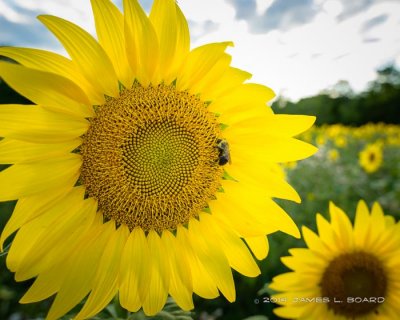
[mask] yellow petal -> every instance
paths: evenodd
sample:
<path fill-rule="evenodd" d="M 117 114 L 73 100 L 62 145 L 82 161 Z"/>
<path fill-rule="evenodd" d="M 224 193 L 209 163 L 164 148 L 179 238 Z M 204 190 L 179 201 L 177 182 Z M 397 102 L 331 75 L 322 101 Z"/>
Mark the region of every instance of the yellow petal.
<path fill-rule="evenodd" d="M 271 133 L 280 136 L 283 134 L 289 136 L 294 136 L 307 130 L 313 125 L 316 119 L 316 116 L 292 115 L 286 115 L 280 114 L 282 115 L 276 115 L 273 117 L 271 117 L 266 125 L 267 130 Z"/>
<path fill-rule="evenodd" d="M 44 213 L 29 222 L 20 228 L 13 241 L 7 256 L 7 265 L 10 270 L 14 272 L 19 271 L 21 263 L 27 254 L 32 254 L 30 250 L 34 245 L 46 228 L 48 226 L 52 224 L 61 215 L 68 211 L 69 205 L 71 203 L 79 203 L 83 198 L 84 192 L 83 188 L 74 188 Z"/>
<path fill-rule="evenodd" d="M 398 300 L 398 295 L 393 295 L 394 299 L 389 299 L 391 300 L 386 301 L 384 307 L 379 309 L 379 320 L 391 320 L 396 319 L 397 316 L 398 318 L 399 310 L 399 301 L 394 300 L 397 298 Z"/>
<path fill-rule="evenodd" d="M 288 319 L 300 319 L 300 318 L 303 313 L 303 308 L 302 308 L 299 306 L 287 306 L 283 307 L 278 307 L 273 309 L 273 311 L 278 317 Z"/>
<path fill-rule="evenodd" d="M 160 238 L 154 230 L 150 230 L 147 236 L 148 243 L 151 254 L 150 259 L 150 269 L 147 270 L 151 273 L 150 283 L 149 281 L 148 286 L 149 293 L 143 302 L 143 311 L 148 316 L 156 315 L 164 306 L 167 299 L 169 287 L 169 276 L 170 272 L 168 263 L 168 259 L 165 255 L 165 250 Z"/>
<path fill-rule="evenodd" d="M 302 274 L 306 273 L 307 274 L 313 274 L 316 276 L 320 277 L 324 269 L 327 265 L 323 259 L 319 257 L 315 254 L 306 251 L 306 254 L 296 255 L 297 256 L 282 257 L 280 261 L 289 268 Z M 289 252 L 292 253 L 292 251 Z"/>
<path fill-rule="evenodd" d="M 222 78 L 223 74 L 229 70 L 229 66 L 231 62 L 232 58 L 229 54 L 224 54 L 217 62 L 202 79 L 197 82 L 193 84 L 190 90 L 194 94 L 201 93 L 201 98 L 206 100 L 206 94 L 202 94 L 205 93 L 210 92 L 215 85 L 216 81 Z"/>
<path fill-rule="evenodd" d="M 253 185 L 242 182 L 239 183 L 227 180 L 223 180 L 222 183 L 225 192 L 218 196 L 219 200 L 226 198 L 227 202 L 231 202 L 238 210 L 246 214 L 254 223 L 264 227 L 266 231 L 266 234 L 280 230 L 295 237 L 300 237 L 299 231 L 296 225 L 287 213 L 274 202 L 270 198 L 266 197 L 262 188 L 258 188 Z M 229 213 L 232 215 L 235 213 Z"/>
<path fill-rule="evenodd" d="M 141 7 L 137 0 L 123 0 L 123 4 L 125 16 L 125 37 L 128 60 L 135 76 L 142 85 L 147 86 L 150 82 L 157 85 L 160 80 L 158 76 L 155 72 L 159 63 L 159 48 L 157 36 L 153 26 Z"/>
<path fill-rule="evenodd" d="M 39 275 L 29 289 L 25 294 L 20 300 L 19 302 L 23 304 L 37 302 L 45 299 L 56 293 L 58 291 L 68 272 L 69 265 L 63 261 L 62 262 L 52 267 Z"/>
<path fill-rule="evenodd" d="M 113 65 L 119 81 L 127 88 L 131 87 L 133 80 L 133 75 L 129 65 L 127 55 L 126 57 L 124 28 L 124 17 L 117 7 L 110 0 L 91 0 L 92 8 L 94 15 L 97 36 L 100 44 L 108 55 Z"/>
<path fill-rule="evenodd" d="M 73 185 L 62 188 L 56 188 L 48 190 L 45 193 L 41 193 L 30 196 L 19 198 L 17 203 L 11 216 L 3 230 L 0 239 L 0 245 L 2 250 L 4 242 L 11 234 L 28 222 L 40 215 L 44 212 L 60 199 L 66 195 L 71 189 Z"/>
<path fill-rule="evenodd" d="M 202 80 L 209 72 L 220 60 L 226 58 L 226 53 L 224 52 L 227 47 L 228 46 L 233 44 L 230 42 L 225 42 L 221 43 L 213 43 L 204 45 L 196 48 L 189 53 L 186 60 L 182 66 L 181 70 L 177 73 L 177 84 L 176 82 L 177 89 L 182 91 L 188 89 L 192 93 L 198 93 L 192 91 L 192 87 Z"/>
<path fill-rule="evenodd" d="M 255 134 L 261 138 L 284 137 L 291 137 L 303 132 L 310 128 L 315 121 L 316 117 L 312 116 L 290 115 L 267 115 L 263 117 L 257 117 L 256 119 L 246 118 L 243 121 L 241 118 L 233 119 L 229 116 L 226 123 L 235 130 L 235 134 L 245 138 Z M 252 125 L 246 125 L 250 120 Z M 234 124 L 241 124 L 237 127 L 232 125 Z M 223 121 L 223 114 L 220 119 Z"/>
<path fill-rule="evenodd" d="M 217 286 L 224 296 L 232 303 L 235 299 L 235 289 L 232 275 L 227 258 L 221 249 L 216 243 L 211 241 L 207 236 L 208 232 L 206 225 L 201 223 L 194 219 L 191 219 L 189 223 L 189 229 L 188 233 L 191 244 L 196 250 L 196 254 L 206 270 L 217 285 Z"/>
<path fill-rule="evenodd" d="M 29 68 L 47 72 L 54 73 L 63 77 L 69 79 L 79 86 L 85 93 L 89 99 L 92 105 L 100 105 L 106 102 L 102 92 L 96 90 L 91 83 L 90 84 L 80 72 L 76 65 L 70 60 L 58 54 L 44 50 L 27 48 L 9 47 L 0 47 L 0 55 L 8 57 Z"/>
<path fill-rule="evenodd" d="M 207 236 L 212 243 L 219 243 L 226 256 L 231 267 L 242 274 L 249 277 L 255 277 L 259 275 L 260 271 L 258 267 L 243 241 L 228 228 L 224 228 L 220 225 L 208 214 L 200 214 L 200 223 L 204 224 L 205 228 L 209 229 L 209 233 Z"/>
<path fill-rule="evenodd" d="M 224 113 L 231 114 L 240 113 L 245 114 L 249 110 L 254 108 L 258 109 L 264 106 L 267 110 L 266 103 L 267 102 L 272 99 L 275 95 L 273 91 L 269 88 L 265 86 L 258 84 L 251 83 L 247 83 L 237 87 L 237 88 L 224 95 L 220 97 L 214 101 L 209 105 L 209 109 L 213 112 L 220 114 L 223 118 Z"/>
<path fill-rule="evenodd" d="M 33 102 L 45 106 L 47 109 L 79 117 L 90 117 L 94 115 L 94 112 L 87 97 L 80 87 L 67 78 L 51 73 L 28 68 L 15 64 L 0 62 L 0 75 L 13 89 Z"/>
<path fill-rule="evenodd" d="M 327 247 L 328 247 L 331 252 L 331 254 L 340 250 L 337 249 L 336 242 L 337 241 L 335 238 L 334 232 L 331 225 L 322 215 L 318 214 L 317 213 L 316 221 L 317 223 L 318 233 L 321 240 L 325 245 Z"/>
<path fill-rule="evenodd" d="M 337 237 L 336 240 L 336 245 L 341 247 L 342 250 L 349 250 L 353 249 L 354 244 L 353 239 L 353 231 L 351 223 L 349 219 L 345 213 L 339 208 L 332 203 L 334 202 L 329 202 L 329 208 L 331 219 L 331 225 L 334 230 Z"/>
<path fill-rule="evenodd" d="M 315 253 L 324 256 L 329 256 L 330 252 L 329 249 L 321 240 L 316 234 L 306 227 L 304 225 L 302 228 L 302 232 L 304 240 L 306 243 L 307 247 Z"/>
<path fill-rule="evenodd" d="M 382 209 L 378 203 L 374 203 L 371 210 L 370 219 L 371 226 L 373 226 L 370 236 L 366 244 L 369 249 L 373 252 L 378 252 L 382 255 L 389 254 L 395 250 L 400 246 L 400 237 L 398 236 L 400 233 L 396 229 L 395 225 L 392 224 L 388 225 Z"/>
<path fill-rule="evenodd" d="M 164 245 L 166 256 L 166 258 L 169 262 L 170 277 L 169 282 L 169 292 L 181 309 L 188 311 L 194 308 L 193 304 L 192 295 L 193 290 L 192 277 L 188 259 L 183 248 L 183 244 L 179 241 L 168 231 L 163 231 L 162 237 L 162 241 Z"/>
<path fill-rule="evenodd" d="M 384 219 L 385 219 L 385 223 L 387 227 L 392 226 L 396 224 L 396 221 L 394 217 L 392 216 L 385 216 Z M 373 205 L 374 206 L 376 203 L 373 204 Z"/>
<path fill-rule="evenodd" d="M 313 290 L 317 286 L 320 281 L 320 278 L 315 276 L 314 274 L 310 275 L 300 274 L 296 272 L 290 272 L 281 274 L 273 278 L 273 282 L 271 283 L 269 287 L 274 290 L 279 291 L 292 291 Z"/>
<path fill-rule="evenodd" d="M 270 140 L 274 138 L 287 137 L 289 138 L 305 131 L 311 127 L 315 121 L 315 117 L 308 116 L 288 115 L 275 115 L 269 114 L 268 116 L 267 108 L 259 108 L 258 112 L 255 112 L 254 116 L 249 112 L 242 112 L 243 116 L 239 116 L 242 113 L 230 114 L 226 114 L 226 121 L 224 121 L 224 114 L 220 116 L 221 121 L 233 127 L 235 131 L 235 135 L 239 135 L 244 138 L 256 135 L 261 139 Z M 263 111 L 263 115 L 260 111 Z"/>
<path fill-rule="evenodd" d="M 269 119 L 274 117 L 270 107 L 265 105 L 265 100 L 261 103 L 252 105 L 247 105 L 243 106 L 242 110 L 233 112 L 225 112 L 219 115 L 218 121 L 227 125 L 227 129 L 234 131 L 238 138 L 247 139 L 249 135 L 254 135 L 258 136 L 262 135 L 262 139 L 265 139 L 265 135 L 269 139 L 271 139 L 271 135 L 268 135 L 268 130 L 265 125 L 269 120 Z M 276 135 L 272 135 L 273 139 Z"/>
<path fill-rule="evenodd" d="M 300 197 L 294 188 L 289 185 L 280 175 L 268 169 L 265 163 L 258 163 L 247 158 L 244 159 L 239 157 L 241 155 L 237 155 L 232 161 L 232 163 L 226 170 L 230 175 L 239 181 L 260 186 L 264 192 L 272 198 L 276 198 L 287 199 L 299 203 L 301 202 Z"/>
<path fill-rule="evenodd" d="M 296 259 L 302 263 L 304 264 L 308 264 L 309 265 L 315 269 L 320 273 L 322 273 L 324 269 L 325 269 L 330 258 L 326 258 L 329 256 L 324 255 L 319 252 L 316 252 L 311 250 L 307 248 L 291 248 L 293 249 L 289 249 L 289 253 Z"/>
<path fill-rule="evenodd" d="M 66 208 L 62 208 L 63 212 L 62 216 L 58 215 L 56 219 L 48 223 L 38 238 L 33 244 L 30 249 L 21 260 L 20 265 L 15 275 L 16 281 L 24 281 L 37 275 L 48 269 L 48 268 L 69 256 L 71 251 L 78 243 L 93 222 L 96 214 L 97 208 L 96 202 L 92 199 L 88 199 L 84 201 L 82 199 L 67 201 L 70 205 Z M 39 222 L 47 217 L 49 213 L 46 213 L 34 222 Z M 25 232 L 25 228 L 21 228 L 21 232 Z"/>
<path fill-rule="evenodd" d="M 365 248 L 369 240 L 370 236 L 370 227 L 371 229 L 370 222 L 369 209 L 364 201 L 359 201 L 357 206 L 354 225 L 354 237 L 355 245 L 359 248 Z"/>
<path fill-rule="evenodd" d="M 69 264 L 69 270 L 61 285 L 58 293 L 50 309 L 46 319 L 53 320 L 58 319 L 70 310 L 82 300 L 86 296 L 93 286 L 95 277 L 100 259 L 107 243 L 109 242 L 111 234 L 115 231 L 114 223 L 111 221 L 101 226 L 93 229 L 82 241 L 66 262 Z"/>
<path fill-rule="evenodd" d="M 183 226 L 178 226 L 177 235 L 177 240 L 181 245 L 183 251 L 183 255 L 187 257 L 188 263 L 191 271 L 193 284 L 193 291 L 198 295 L 204 298 L 208 299 L 212 299 L 218 297 L 219 293 L 216 285 L 210 275 L 205 269 L 197 257 L 191 245 L 189 240 L 188 231 Z"/>
<path fill-rule="evenodd" d="M 79 119 L 56 113 L 47 111 L 39 106 L 15 105 L 0 105 L 0 136 L 29 142 L 50 143 L 62 142 L 74 139 L 84 134 L 88 127 L 88 122 L 84 119 Z"/>
<path fill-rule="evenodd" d="M 265 259 L 267 257 L 269 250 L 269 245 L 268 240 L 266 236 L 259 236 L 257 237 L 246 237 L 245 240 L 249 247 L 252 251 L 255 257 L 259 260 Z"/>
<path fill-rule="evenodd" d="M 177 47 L 177 42 L 178 28 L 180 25 L 177 16 L 176 4 L 174 0 L 155 0 L 152 7 L 149 18 L 153 26 L 158 38 L 160 52 L 158 72 L 160 73 L 162 78 L 167 84 L 172 82 L 174 80 L 171 76 L 170 69 L 175 57 L 175 51 Z"/>
<path fill-rule="evenodd" d="M 179 68 L 182 64 L 190 50 L 190 37 L 188 24 L 185 17 L 180 9 L 178 5 L 176 5 L 176 16 L 177 22 L 176 20 L 177 27 L 176 25 L 177 38 L 176 42 L 175 55 L 173 63 L 171 67 L 171 74 L 176 73 Z"/>
<path fill-rule="evenodd" d="M 123 249 L 129 234 L 129 230 L 126 226 L 122 226 L 112 234 L 104 250 L 101 260 L 100 259 L 98 270 L 94 280 L 92 290 L 82 309 L 74 319 L 89 319 L 106 307 L 118 291 L 118 284 L 120 264 Z"/>
<path fill-rule="evenodd" d="M 249 237 L 265 235 L 274 232 L 278 231 L 278 227 L 273 225 L 268 224 L 267 219 L 261 219 L 253 213 L 253 208 L 243 208 L 243 206 L 238 207 L 237 199 L 230 197 L 224 194 L 218 194 L 218 199 L 209 201 L 209 206 L 214 217 L 224 224 L 230 227 L 242 237 Z"/>
<path fill-rule="evenodd" d="M 380 235 L 380 234 L 384 232 L 385 227 L 385 223 L 384 214 L 382 209 L 378 203 L 374 203 L 374 204 L 371 210 L 371 216 L 370 214 L 371 220 L 371 222 L 374 227 L 374 231 Z"/>
<path fill-rule="evenodd" d="M 243 157 L 252 157 L 260 162 L 289 162 L 304 159 L 314 154 L 317 150 L 317 148 L 309 144 L 299 140 L 291 138 L 275 138 L 267 140 L 261 139 L 256 135 L 246 138 L 236 137 L 233 130 L 224 130 L 224 134 L 229 143 L 232 159 L 236 158 L 236 154 Z M 257 152 L 253 152 L 256 148 Z"/>
<path fill-rule="evenodd" d="M 299 230 L 297 226 L 290 216 L 277 204 L 271 199 L 267 198 L 266 203 L 268 209 L 267 211 L 269 214 L 268 218 L 270 223 L 274 223 L 275 225 L 279 225 L 279 230 L 292 236 L 296 238 L 300 238 L 300 234 Z"/>
<path fill-rule="evenodd" d="M 27 142 L 5 138 L 0 141 L 0 164 L 6 164 L 19 163 L 43 160 L 48 159 L 53 157 L 57 157 L 65 155 L 69 153 L 78 147 L 82 142 L 79 138 L 64 142 L 55 144 L 39 144 Z"/>
<path fill-rule="evenodd" d="M 46 191 L 74 185 L 79 176 L 79 169 L 81 165 L 81 157 L 75 154 L 71 154 L 64 157 L 46 160 L 43 160 L 37 163 L 27 163 L 15 164 L 0 173 L 0 201 L 6 201 L 13 200 Z"/>
<path fill-rule="evenodd" d="M 230 67 L 225 70 L 225 71 L 220 77 L 219 79 L 215 79 L 214 85 L 209 85 L 203 88 L 203 91 L 201 92 L 201 96 L 204 101 L 213 101 L 217 100 L 221 97 L 225 97 L 230 94 L 239 90 L 241 86 L 244 81 L 250 79 L 252 75 L 249 73 L 239 69 Z"/>
<path fill-rule="evenodd" d="M 55 293 L 59 290 L 65 278 L 69 272 L 70 266 L 69 260 L 65 260 L 67 261 L 63 261 L 40 274 L 33 284 L 22 298 L 21 297 L 20 303 L 30 303 L 40 301 L 45 299 L 49 297 Z M 102 214 L 97 214 L 95 220 L 87 234 L 93 234 L 93 230 L 98 230 L 98 227 L 103 224 L 103 218 Z"/>
<path fill-rule="evenodd" d="M 102 48 L 90 34 L 76 25 L 63 19 L 54 16 L 44 15 L 37 17 L 60 41 L 74 62 L 85 77 L 91 83 L 100 91 L 109 96 L 116 97 L 119 95 L 118 80 L 109 58 Z"/>
<path fill-rule="evenodd" d="M 132 312 L 135 312 L 139 310 L 144 300 L 149 293 L 148 289 L 148 285 L 150 281 L 150 254 L 148 244 L 144 233 L 141 228 L 134 228 L 128 238 L 123 253 L 121 264 L 121 283 L 119 291 L 120 302 L 123 307 Z M 140 264 L 136 262 L 140 260 Z"/>

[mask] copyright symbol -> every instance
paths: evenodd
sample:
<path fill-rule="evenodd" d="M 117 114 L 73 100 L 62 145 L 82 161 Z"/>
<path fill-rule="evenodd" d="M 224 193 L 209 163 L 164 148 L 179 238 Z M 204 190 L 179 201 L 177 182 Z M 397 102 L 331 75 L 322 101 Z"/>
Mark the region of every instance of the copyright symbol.
<path fill-rule="evenodd" d="M 259 302 L 259 299 L 255 298 L 257 299 L 254 299 L 254 303 L 257 304 L 259 304 L 260 300 Z"/>

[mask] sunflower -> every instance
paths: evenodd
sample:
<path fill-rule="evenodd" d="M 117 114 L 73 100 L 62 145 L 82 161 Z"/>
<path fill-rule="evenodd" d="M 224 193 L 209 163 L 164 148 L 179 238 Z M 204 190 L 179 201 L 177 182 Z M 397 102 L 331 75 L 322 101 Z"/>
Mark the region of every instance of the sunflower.
<path fill-rule="evenodd" d="M 339 151 L 336 149 L 330 149 L 327 154 L 328 159 L 332 162 L 337 162 L 340 157 Z"/>
<path fill-rule="evenodd" d="M 32 101 L 34 105 L 0 105 L 0 163 L 13 164 L 0 173 L 0 201 L 19 200 L 1 235 L 0 246 L 16 232 L 7 256 L 7 265 L 18 281 L 37 278 L 19 302 L 32 303 L 56 294 L 47 319 L 57 319 L 85 299 L 85 303 L 75 319 L 89 318 L 99 312 L 118 294 L 121 306 L 134 313 L 141 308 L 149 316 L 161 311 L 169 294 L 184 311 L 193 309 L 192 293 L 205 298 L 216 298 L 221 292 L 231 303 L 236 298 L 231 268 L 247 276 L 254 277 L 261 273 L 251 253 L 258 259 L 266 258 L 268 251 L 267 234 L 280 230 L 296 237 L 300 234 L 292 219 L 273 201 L 272 196 L 300 202 L 298 194 L 277 172 L 278 163 L 306 158 L 315 152 L 316 148 L 292 137 L 312 126 L 314 117 L 275 115 L 265 103 L 275 96 L 270 88 L 245 81 L 252 75 L 230 66 L 231 58 L 225 51 L 231 42 L 205 44 L 190 51 L 188 23 L 174 0 L 155 0 L 148 17 L 136 0 L 123 0 L 124 14 L 108 0 L 92 0 L 98 41 L 75 24 L 54 16 L 39 16 L 39 20 L 56 36 L 69 54 L 69 58 L 43 50 L 1 47 L 0 54 L 16 61 L 21 65 L 0 62 L 0 76 L 14 89 Z"/>
<path fill-rule="evenodd" d="M 383 158 L 382 145 L 378 143 L 373 143 L 375 144 L 368 144 L 359 154 L 359 163 L 362 168 L 368 173 L 372 173 L 378 170 L 382 164 L 383 160 Z"/>
<path fill-rule="evenodd" d="M 396 224 L 394 218 L 390 216 L 385 216 L 379 204 L 375 202 L 370 213 L 364 201 L 360 201 L 357 208 L 354 227 L 346 215 L 341 209 L 330 203 L 331 224 L 318 214 L 317 221 L 319 236 L 304 226 L 302 232 L 308 248 L 289 249 L 291 256 L 282 258 L 282 262 L 293 271 L 275 277 L 269 288 L 282 292 L 273 296 L 274 300 L 283 306 L 274 309 L 275 314 L 284 318 L 309 320 L 326 319 L 357 320 L 398 319 L 400 312 L 400 223 Z"/>

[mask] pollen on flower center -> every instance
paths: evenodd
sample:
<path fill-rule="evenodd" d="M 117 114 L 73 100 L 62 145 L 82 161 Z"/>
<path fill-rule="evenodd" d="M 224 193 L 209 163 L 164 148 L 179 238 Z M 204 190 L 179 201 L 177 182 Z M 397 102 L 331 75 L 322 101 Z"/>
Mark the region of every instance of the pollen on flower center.
<path fill-rule="evenodd" d="M 385 298 L 387 289 L 387 276 L 381 262 L 374 256 L 368 253 L 361 251 L 351 253 L 343 254 L 332 261 L 325 270 L 320 283 L 322 296 L 329 298 L 328 307 L 336 314 L 342 315 L 349 318 L 353 318 L 365 315 L 378 308 L 381 301 L 379 299 Z"/>
<path fill-rule="evenodd" d="M 147 231 L 151 229 L 157 230 L 174 229 L 180 224 L 184 224 L 206 207 L 208 201 L 214 197 L 220 185 L 223 170 L 218 163 L 218 153 L 217 142 L 220 136 L 220 130 L 214 114 L 207 111 L 206 104 L 197 97 L 186 92 L 177 91 L 174 87 L 164 85 L 144 87 L 136 83 L 132 88 L 123 91 L 118 98 L 114 98 L 98 108 L 87 133 L 84 137 L 81 149 L 83 160 L 81 172 L 81 180 L 87 191 L 88 195 L 98 200 L 99 208 L 107 219 L 113 219 L 120 224 L 125 224 L 131 229 L 139 227 Z"/>
<path fill-rule="evenodd" d="M 134 185 L 138 186 L 138 190 L 143 196 L 172 195 L 178 195 L 191 179 L 198 164 L 199 154 L 197 143 L 194 136 L 185 128 L 180 126 L 175 122 L 164 121 L 164 122 L 157 121 L 148 123 L 145 128 L 136 131 L 122 146 L 123 154 L 123 161 L 128 180 Z"/>

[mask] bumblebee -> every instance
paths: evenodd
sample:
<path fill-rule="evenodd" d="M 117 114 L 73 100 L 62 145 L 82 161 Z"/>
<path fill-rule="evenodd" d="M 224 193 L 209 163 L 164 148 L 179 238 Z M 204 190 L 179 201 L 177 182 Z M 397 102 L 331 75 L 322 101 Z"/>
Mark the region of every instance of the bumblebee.
<path fill-rule="evenodd" d="M 229 145 L 227 141 L 223 139 L 218 139 L 217 142 L 217 147 L 219 152 L 218 159 L 218 164 L 222 166 L 228 163 L 231 164 L 230 152 L 229 151 Z"/>

